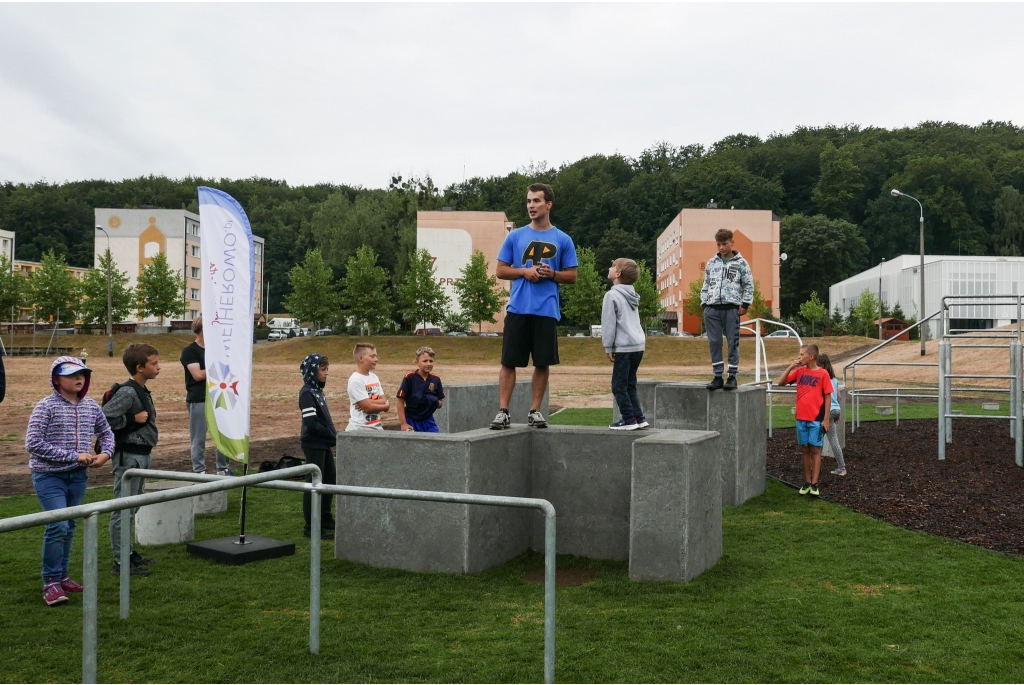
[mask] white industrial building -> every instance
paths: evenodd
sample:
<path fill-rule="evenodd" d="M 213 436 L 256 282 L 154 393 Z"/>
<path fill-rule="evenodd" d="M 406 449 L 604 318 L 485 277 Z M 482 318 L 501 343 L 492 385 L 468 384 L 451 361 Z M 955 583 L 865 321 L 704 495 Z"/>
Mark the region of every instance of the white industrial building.
<path fill-rule="evenodd" d="M 1018 295 L 1024 280 L 1024 257 L 966 256 L 947 256 L 925 255 L 925 302 L 926 316 L 940 309 L 942 297 L 957 295 Z M 854 307 L 865 289 L 869 290 L 890 309 L 898 303 L 907 317 L 920 318 L 920 255 L 902 255 L 832 285 L 829 290 L 829 313 L 837 310 L 845 317 Z M 992 328 L 1016 322 L 1018 315 L 1016 306 L 972 305 L 968 307 L 958 307 L 951 314 L 953 328 Z M 928 336 L 935 337 L 939 331 L 938 320 L 929 321 Z"/>

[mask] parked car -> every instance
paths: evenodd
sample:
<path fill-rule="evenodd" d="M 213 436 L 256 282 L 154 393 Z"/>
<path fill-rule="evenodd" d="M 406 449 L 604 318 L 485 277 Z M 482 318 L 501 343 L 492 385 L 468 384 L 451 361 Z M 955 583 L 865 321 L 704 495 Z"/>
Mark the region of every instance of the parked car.
<path fill-rule="evenodd" d="M 688 338 L 692 338 L 695 336 L 684 331 L 676 331 L 678 332 L 672 333 L 670 337 Z"/>
<path fill-rule="evenodd" d="M 270 332 L 268 336 L 268 341 L 275 341 L 286 340 L 288 337 L 287 332 L 279 329 L 275 329 Z"/>
<path fill-rule="evenodd" d="M 299 331 L 298 335 L 304 337 L 308 337 L 312 335 L 312 332 L 310 328 L 300 328 Z"/>
<path fill-rule="evenodd" d="M 451 331 L 446 334 L 447 336 L 454 337 L 468 337 L 467 333 L 463 331 Z"/>
<path fill-rule="evenodd" d="M 314 335 L 318 337 L 323 336 L 327 336 L 334 335 L 334 331 L 330 328 L 321 328 L 316 331 Z"/>
<path fill-rule="evenodd" d="M 498 333 L 494 332 L 482 332 L 484 333 L 480 333 L 478 337 L 499 337 Z"/>
<path fill-rule="evenodd" d="M 658 330 L 648 330 L 647 333 L 648 337 L 665 337 L 665 332 Z"/>
<path fill-rule="evenodd" d="M 589 336 L 585 336 L 587 335 L 581 332 L 576 332 L 572 337 L 580 338 Z"/>
<path fill-rule="evenodd" d="M 415 331 L 415 336 L 442 336 L 444 335 L 440 328 L 436 327 L 430 327 L 426 328 L 420 328 Z"/>
<path fill-rule="evenodd" d="M 798 337 L 792 331 L 786 330 L 777 330 L 763 337 L 782 338 L 793 338 Z"/>

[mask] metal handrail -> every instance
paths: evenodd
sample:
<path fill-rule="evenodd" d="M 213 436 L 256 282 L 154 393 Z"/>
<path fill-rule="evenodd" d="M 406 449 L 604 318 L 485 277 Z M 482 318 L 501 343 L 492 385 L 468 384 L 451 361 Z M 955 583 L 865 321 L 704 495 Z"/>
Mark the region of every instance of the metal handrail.
<path fill-rule="evenodd" d="M 95 683 L 97 667 L 98 563 L 98 514 L 122 511 L 121 618 L 128 618 L 130 589 L 130 509 L 147 505 L 249 486 L 311 493 L 311 529 L 320 529 L 320 494 L 430 501 L 539 509 L 545 516 L 545 592 L 544 677 L 546 683 L 554 683 L 555 659 L 555 594 L 556 515 L 553 505 L 542 499 L 322 484 L 319 467 L 309 464 L 265 473 L 236 477 L 141 469 L 128 469 L 121 478 L 142 477 L 197 482 L 201 484 L 14 517 L 0 520 L 0 533 L 78 518 L 85 518 L 84 537 L 82 676 L 83 683 Z M 310 652 L 319 654 L 320 600 L 320 546 L 314 539 L 311 543 L 310 598 Z M 313 473 L 313 483 L 276 482 L 307 475 Z"/>

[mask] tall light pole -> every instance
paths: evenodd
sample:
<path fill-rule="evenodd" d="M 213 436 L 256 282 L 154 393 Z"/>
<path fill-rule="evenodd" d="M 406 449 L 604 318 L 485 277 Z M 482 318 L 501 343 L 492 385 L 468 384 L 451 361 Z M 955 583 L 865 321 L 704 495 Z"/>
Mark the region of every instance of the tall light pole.
<path fill-rule="evenodd" d="M 920 240 L 920 312 L 919 316 L 922 320 L 926 317 L 925 310 L 925 258 L 923 206 L 917 198 L 906 194 L 894 188 L 890 191 L 893 197 L 906 197 L 913 200 L 918 203 L 920 210 L 919 230 Z M 922 325 L 920 336 L 920 352 L 921 356 L 925 356 L 925 345 L 927 329 L 925 325 Z"/>
<path fill-rule="evenodd" d="M 112 259 L 109 240 L 109 234 L 102 227 L 97 225 L 96 229 L 102 232 L 106 236 L 107 242 L 106 258 L 107 264 L 107 325 L 108 347 L 108 355 L 112 357 L 113 353 L 112 326 L 112 298 L 111 275 Z"/>
<path fill-rule="evenodd" d="M 879 340 L 882 340 L 882 321 L 883 313 L 882 290 L 882 270 L 885 260 L 886 259 L 882 258 L 879 265 L 879 286 L 878 290 L 879 296 L 879 308 L 878 331 Z"/>

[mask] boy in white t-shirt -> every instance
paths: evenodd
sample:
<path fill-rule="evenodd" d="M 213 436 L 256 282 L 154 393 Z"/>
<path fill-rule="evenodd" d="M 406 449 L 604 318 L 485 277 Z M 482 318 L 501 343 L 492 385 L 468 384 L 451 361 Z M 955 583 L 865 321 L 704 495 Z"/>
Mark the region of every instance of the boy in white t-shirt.
<path fill-rule="evenodd" d="M 389 410 L 390 404 L 384 395 L 380 379 L 373 373 L 378 361 L 375 345 L 367 342 L 356 343 L 353 353 L 357 369 L 349 378 L 347 390 L 350 402 L 350 419 L 345 431 L 366 429 L 383 430 L 381 414 Z"/>

